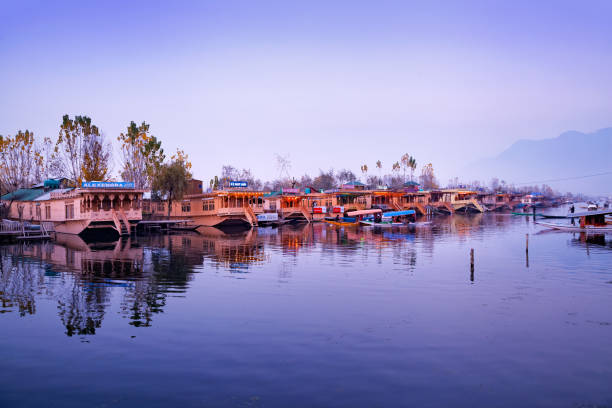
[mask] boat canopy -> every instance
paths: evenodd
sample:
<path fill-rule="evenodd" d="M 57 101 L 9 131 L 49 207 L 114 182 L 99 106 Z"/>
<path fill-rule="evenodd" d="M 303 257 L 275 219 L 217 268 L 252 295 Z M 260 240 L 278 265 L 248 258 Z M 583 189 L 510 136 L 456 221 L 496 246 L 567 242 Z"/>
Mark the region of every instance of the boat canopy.
<path fill-rule="evenodd" d="M 415 210 L 405 210 L 401 211 L 397 211 L 387 212 L 383 213 L 383 217 L 392 217 L 408 215 L 413 215 L 415 214 Z"/>
<path fill-rule="evenodd" d="M 366 215 L 380 213 L 383 211 L 380 209 L 371 209 L 369 210 L 360 210 L 348 212 L 348 216 L 354 217 L 355 216 Z"/>
<path fill-rule="evenodd" d="M 579 212 L 575 213 L 571 213 L 567 215 L 567 218 L 577 218 L 590 216 L 601 215 L 605 215 L 612 214 L 612 209 L 607 209 L 605 210 L 593 211 Z"/>

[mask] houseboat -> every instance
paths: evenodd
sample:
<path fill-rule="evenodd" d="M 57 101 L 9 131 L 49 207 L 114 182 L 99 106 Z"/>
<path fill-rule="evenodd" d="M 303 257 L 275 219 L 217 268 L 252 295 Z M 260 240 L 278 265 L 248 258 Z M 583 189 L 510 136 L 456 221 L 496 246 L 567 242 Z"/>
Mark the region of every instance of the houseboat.
<path fill-rule="evenodd" d="M 264 197 L 264 210 L 266 214 L 276 212 L 280 220 L 284 222 L 303 222 L 322 221 L 327 214 L 331 211 L 332 203 L 331 195 L 319 192 L 312 188 L 305 188 L 303 191 L 296 188 L 287 188 L 280 191 L 268 193 Z"/>
<path fill-rule="evenodd" d="M 170 219 L 189 220 L 192 225 L 197 226 L 239 228 L 250 228 L 258 225 L 257 214 L 264 213 L 263 202 L 264 192 L 235 189 L 227 189 L 214 191 L 210 193 L 204 193 L 185 195 L 183 199 L 172 203 L 170 214 Z M 167 217 L 167 202 L 158 202 L 158 208 L 165 208 L 165 214 L 159 211 L 154 214 L 155 217 Z"/>
<path fill-rule="evenodd" d="M 83 237 L 102 237 L 115 238 L 121 235 L 128 235 L 132 233 L 136 225 L 142 219 L 141 202 L 144 191 L 135 189 L 133 182 L 83 182 L 81 187 L 77 188 L 67 187 L 62 188 L 61 180 L 48 180 L 41 184 L 29 189 L 20 189 L 1 197 L 2 202 L 8 209 L 8 217 L 13 220 L 24 221 L 36 224 L 51 223 L 56 233 L 77 234 Z"/>
<path fill-rule="evenodd" d="M 595 233 L 612 233 L 612 222 L 606 221 L 606 216 L 612 214 L 612 210 L 600 210 L 598 211 L 591 211 L 569 214 L 566 218 L 573 222 L 569 224 L 561 224 L 538 221 L 535 224 L 545 227 L 563 231 Z M 577 217 L 579 220 L 578 224 L 574 221 Z"/>
<path fill-rule="evenodd" d="M 457 212 L 474 213 L 481 213 L 487 211 L 476 199 L 478 193 L 474 191 L 455 189 L 445 189 L 443 190 L 434 190 L 430 192 L 430 205 L 436 209 L 439 212 L 451 214 Z"/>

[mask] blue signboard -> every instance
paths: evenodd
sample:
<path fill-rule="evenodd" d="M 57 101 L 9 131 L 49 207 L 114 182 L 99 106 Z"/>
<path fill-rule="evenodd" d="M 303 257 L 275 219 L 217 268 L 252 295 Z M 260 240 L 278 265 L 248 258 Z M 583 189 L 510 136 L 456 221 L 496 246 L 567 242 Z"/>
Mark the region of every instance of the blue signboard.
<path fill-rule="evenodd" d="M 88 182 L 82 182 L 82 188 L 98 188 L 121 189 L 135 189 L 135 182 L 109 182 L 91 181 Z"/>
<path fill-rule="evenodd" d="M 231 186 L 229 187 L 239 187 L 244 188 L 248 187 L 248 182 L 246 181 L 230 181 L 229 185 Z"/>

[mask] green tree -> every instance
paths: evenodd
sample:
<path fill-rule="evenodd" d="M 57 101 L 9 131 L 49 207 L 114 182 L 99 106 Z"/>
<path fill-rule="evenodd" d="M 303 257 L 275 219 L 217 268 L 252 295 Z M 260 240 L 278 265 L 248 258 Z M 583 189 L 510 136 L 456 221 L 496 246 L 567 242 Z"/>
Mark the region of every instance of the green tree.
<path fill-rule="evenodd" d="M 168 204 L 168 220 L 170 217 L 173 202 L 182 199 L 188 186 L 188 181 L 191 177 L 191 175 L 186 164 L 185 160 L 176 159 L 168 164 L 164 164 L 160 167 L 159 171 L 154 179 L 152 188 L 162 197 L 166 197 Z"/>

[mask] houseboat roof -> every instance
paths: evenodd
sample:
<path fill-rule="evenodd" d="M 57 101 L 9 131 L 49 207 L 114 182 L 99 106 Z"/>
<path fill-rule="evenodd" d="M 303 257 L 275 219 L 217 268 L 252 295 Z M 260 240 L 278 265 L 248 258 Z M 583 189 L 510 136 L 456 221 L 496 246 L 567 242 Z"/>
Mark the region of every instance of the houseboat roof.
<path fill-rule="evenodd" d="M 45 193 L 44 189 L 36 188 L 29 188 L 27 189 L 18 189 L 10 193 L 4 195 L 0 197 L 0 200 L 7 201 L 32 201 Z"/>
<path fill-rule="evenodd" d="M 371 209 L 369 210 L 360 210 L 348 212 L 347 215 L 350 217 L 362 215 L 366 215 L 380 213 L 383 211 L 380 209 Z"/>
<path fill-rule="evenodd" d="M 577 218 L 589 216 L 604 215 L 612 214 L 612 209 L 604 209 L 606 210 L 591 211 L 579 212 L 571 214 L 571 213 L 567 215 L 567 218 Z"/>
<path fill-rule="evenodd" d="M 55 194 L 60 193 L 60 194 L 74 190 L 74 188 L 64 188 L 62 189 L 56 189 L 48 191 L 33 200 L 36 201 L 43 201 L 50 200 L 51 198 L 51 194 L 53 193 Z"/>
<path fill-rule="evenodd" d="M 404 210 L 400 211 L 395 211 L 387 212 L 383 213 L 383 217 L 393 217 L 407 215 L 413 215 L 416 213 L 415 210 Z"/>

